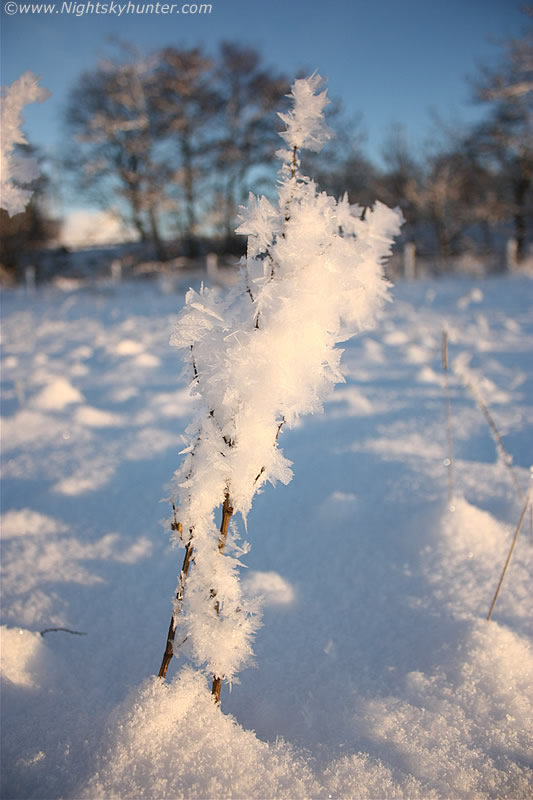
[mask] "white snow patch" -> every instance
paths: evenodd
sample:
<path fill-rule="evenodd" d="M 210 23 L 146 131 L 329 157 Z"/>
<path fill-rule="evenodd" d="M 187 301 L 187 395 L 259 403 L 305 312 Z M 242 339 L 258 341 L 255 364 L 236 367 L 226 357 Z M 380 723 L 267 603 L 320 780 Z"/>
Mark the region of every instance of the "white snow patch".
<path fill-rule="evenodd" d="M 60 377 L 54 380 L 32 399 L 32 405 L 43 410 L 62 410 L 70 404 L 83 402 L 83 394 L 77 389 L 65 378 Z"/>
<path fill-rule="evenodd" d="M 81 799 L 92 800 L 97 797 L 111 797 L 126 800 L 133 798 L 171 798 L 175 800 L 190 800 L 194 798 L 241 798 L 306 797 L 314 795 L 319 787 L 304 761 L 295 757 L 290 746 L 282 742 L 272 745 L 259 741 L 252 731 L 246 731 L 231 717 L 220 712 L 213 700 L 204 677 L 186 668 L 169 684 L 158 678 L 149 679 L 133 692 L 117 711 L 107 733 L 96 772 L 76 796 Z"/>
<path fill-rule="evenodd" d="M 69 530 L 68 526 L 53 518 L 27 508 L 16 511 L 16 510 L 8 511 L 0 516 L 0 525 L 3 539 L 9 539 L 21 536 L 44 536 L 65 533 Z"/>
<path fill-rule="evenodd" d="M 261 600 L 261 605 L 265 606 L 288 605 L 294 602 L 295 598 L 295 592 L 291 584 L 278 573 L 273 571 L 252 571 L 243 578 L 243 590 L 252 597 L 259 596 Z"/>
<path fill-rule="evenodd" d="M 12 628 L 2 625 L 0 629 L 0 676 L 16 685 L 31 688 L 38 688 L 34 674 L 35 668 L 42 654 L 43 644 L 42 636 L 38 633 L 33 632 L 20 628 Z"/>
<path fill-rule="evenodd" d="M 145 349 L 144 344 L 137 340 L 129 339 L 123 339 L 112 349 L 117 355 L 128 356 L 136 356 L 144 352 Z"/>
<path fill-rule="evenodd" d="M 104 486 L 109 483 L 116 470 L 116 464 L 105 459 L 96 458 L 88 463 L 83 463 L 70 475 L 57 482 L 52 488 L 53 491 L 69 496 L 77 496 L 82 494 L 100 489 Z"/>
<path fill-rule="evenodd" d="M 156 356 L 150 353 L 142 353 L 135 357 L 135 364 L 141 367 L 146 368 L 155 368 L 161 365 L 161 360 Z"/>
<path fill-rule="evenodd" d="M 77 423 L 93 428 L 98 428 L 122 426 L 124 422 L 123 418 L 119 415 L 108 411 L 99 409 L 89 406 L 82 406 L 76 409 L 75 418 Z"/>

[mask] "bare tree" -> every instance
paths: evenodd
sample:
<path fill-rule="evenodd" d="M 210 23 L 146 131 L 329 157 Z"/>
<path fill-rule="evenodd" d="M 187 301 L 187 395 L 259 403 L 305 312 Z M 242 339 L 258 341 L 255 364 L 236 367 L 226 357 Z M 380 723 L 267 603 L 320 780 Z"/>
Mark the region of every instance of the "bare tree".
<path fill-rule="evenodd" d="M 414 242 L 417 237 L 417 227 L 422 215 L 416 199 L 422 179 L 423 171 L 422 165 L 414 156 L 409 146 L 407 130 L 401 125 L 395 124 L 391 128 L 383 143 L 381 151 L 385 167 L 379 179 L 379 187 L 376 192 L 380 199 L 388 205 L 400 207 L 405 219 L 405 224 L 403 230 L 403 238 Z"/>
<path fill-rule="evenodd" d="M 215 163 L 217 184 L 215 190 L 220 225 L 228 240 L 233 237 L 237 209 L 252 188 L 250 174 L 253 167 L 255 182 L 261 177 L 261 169 L 273 163 L 275 150 L 279 148 L 276 127 L 273 123 L 282 97 L 289 91 L 288 81 L 282 76 L 273 75 L 262 66 L 259 51 L 223 41 L 217 65 L 217 81 L 220 97 L 220 110 L 217 125 L 220 132 Z"/>
<path fill-rule="evenodd" d="M 177 143 L 179 170 L 175 184 L 183 200 L 184 214 L 182 233 L 189 253 L 194 247 L 194 240 L 198 232 L 199 210 L 199 192 L 205 179 L 213 149 L 213 134 L 211 123 L 220 106 L 220 100 L 213 86 L 213 62 L 199 47 L 185 50 L 169 47 L 157 52 L 152 99 L 158 130 L 163 137 Z M 174 158 L 172 149 L 169 158 Z"/>
<path fill-rule="evenodd" d="M 69 163 L 77 170 L 82 166 L 82 186 L 100 188 L 102 205 L 109 207 L 113 197 L 117 202 L 117 208 L 136 229 L 141 240 L 153 240 L 158 258 L 165 257 L 160 226 L 160 216 L 169 202 L 168 184 L 174 177 L 160 151 L 161 146 L 150 105 L 150 93 L 152 78 L 152 64 L 135 53 L 125 62 L 105 61 L 96 70 L 83 73 L 70 96 L 67 112 L 68 128 L 75 138 Z"/>
<path fill-rule="evenodd" d="M 496 68 L 483 67 L 475 83 L 476 98 L 491 105 L 489 115 L 472 133 L 471 144 L 479 150 L 480 158 L 490 165 L 497 165 L 504 180 L 503 184 L 506 191 L 506 201 L 514 223 L 518 259 L 523 258 L 526 250 L 527 224 L 533 209 L 532 187 L 533 171 L 533 24 L 533 9 L 526 10 L 530 18 L 529 26 L 522 37 L 510 39 L 504 43 L 502 59 Z"/>
<path fill-rule="evenodd" d="M 2 234 L 0 238 L 0 280 L 3 278 L 10 282 L 23 278 L 23 267 L 35 262 L 35 252 L 50 244 L 58 234 L 59 222 L 51 215 L 49 202 L 51 190 L 50 180 L 45 172 L 41 169 L 38 177 L 31 185 L 32 195 L 31 199 L 23 212 L 10 216 L 4 209 L 0 209 L 0 227 Z M 28 144 L 18 144 L 17 149 L 26 155 L 30 155 L 41 164 L 43 159 L 35 148 Z"/>

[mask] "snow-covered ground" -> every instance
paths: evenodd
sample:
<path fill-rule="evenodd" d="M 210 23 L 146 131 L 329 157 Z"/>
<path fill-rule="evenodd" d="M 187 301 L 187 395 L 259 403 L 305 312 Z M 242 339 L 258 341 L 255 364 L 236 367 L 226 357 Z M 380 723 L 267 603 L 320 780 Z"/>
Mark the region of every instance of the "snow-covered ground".
<path fill-rule="evenodd" d="M 245 535 L 251 545 L 242 579 L 249 594 L 263 596 L 263 623 L 255 642 L 256 668 L 243 671 L 240 684 L 222 687 L 222 712 L 212 704 L 208 680 L 188 666 L 185 656 L 173 660 L 166 684 L 157 679 L 182 552 L 172 549 L 160 520 L 169 518 L 164 489 L 180 461 L 181 437 L 192 411 L 177 352 L 167 344 L 184 296 L 159 283 L 103 285 L 76 291 L 7 291 L 2 294 L 2 798 L 415 798 L 530 797 L 533 790 L 533 666 L 531 604 L 532 531 L 526 518 L 491 623 L 485 619 L 523 504 L 481 411 L 454 373 L 450 377 L 453 441 L 454 510 L 448 510 L 448 468 L 441 349 L 442 330 L 448 328 L 450 363 L 465 352 L 513 462 L 522 493 L 527 492 L 533 453 L 533 280 L 518 277 L 474 282 L 459 279 L 397 285 L 376 329 L 348 343 L 343 359 L 348 380 L 331 395 L 324 412 L 281 434 L 284 454 L 294 462 L 294 479 L 288 486 L 268 487 L 255 499 Z"/>

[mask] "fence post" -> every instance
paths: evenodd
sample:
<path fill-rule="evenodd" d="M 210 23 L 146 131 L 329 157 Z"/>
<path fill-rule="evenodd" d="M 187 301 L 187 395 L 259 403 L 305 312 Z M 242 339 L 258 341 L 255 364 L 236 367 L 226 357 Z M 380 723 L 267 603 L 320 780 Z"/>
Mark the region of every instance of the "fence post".
<path fill-rule="evenodd" d="M 120 283 L 122 278 L 122 263 L 120 259 L 114 259 L 111 263 L 111 277 L 112 281 L 116 283 Z"/>
<path fill-rule="evenodd" d="M 518 245 L 518 241 L 514 238 L 508 238 L 506 245 L 506 264 L 507 270 L 512 271 L 516 270 L 518 261 L 517 259 Z"/>
<path fill-rule="evenodd" d="M 212 280 L 216 280 L 218 273 L 218 257 L 216 253 L 208 253 L 206 259 L 206 268 L 208 277 Z"/>
<path fill-rule="evenodd" d="M 36 267 L 33 265 L 27 265 L 24 273 L 25 279 L 25 287 L 28 292 L 33 292 L 36 287 Z"/>
<path fill-rule="evenodd" d="M 416 277 L 416 245 L 412 242 L 407 242 L 404 247 L 403 254 L 403 261 L 404 279 L 411 280 Z"/>

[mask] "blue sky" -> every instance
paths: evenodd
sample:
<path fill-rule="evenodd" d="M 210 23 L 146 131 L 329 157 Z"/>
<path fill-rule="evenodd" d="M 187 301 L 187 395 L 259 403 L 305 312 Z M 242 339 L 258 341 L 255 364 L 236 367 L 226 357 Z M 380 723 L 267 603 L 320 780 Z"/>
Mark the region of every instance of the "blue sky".
<path fill-rule="evenodd" d="M 330 96 L 339 96 L 349 113 L 361 112 L 367 137 L 366 153 L 375 158 L 392 123 L 403 123 L 414 148 L 422 147 L 431 132 L 430 111 L 435 109 L 444 119 L 468 122 L 480 115 L 481 109 L 472 104 L 467 78 L 476 72 L 476 63 L 493 60 L 498 54 L 497 42 L 520 33 L 526 22 L 521 0 L 365 0 L 212 0 L 211 15 L 151 15 L 135 16 L 51 14 L 6 14 L 6 0 L 2 0 L 2 84 L 9 84 L 27 69 L 42 75 L 41 84 L 52 92 L 52 98 L 43 105 L 29 106 L 25 113 L 25 130 L 30 141 L 44 148 L 51 155 L 60 155 L 64 133 L 62 117 L 69 88 L 75 83 L 80 71 L 94 67 L 99 59 L 112 52 L 108 37 L 114 36 L 134 43 L 144 52 L 163 45 L 190 46 L 201 44 L 212 52 L 222 38 L 257 47 L 263 54 L 265 63 L 291 76 L 299 69 L 317 70 L 328 79 Z"/>

